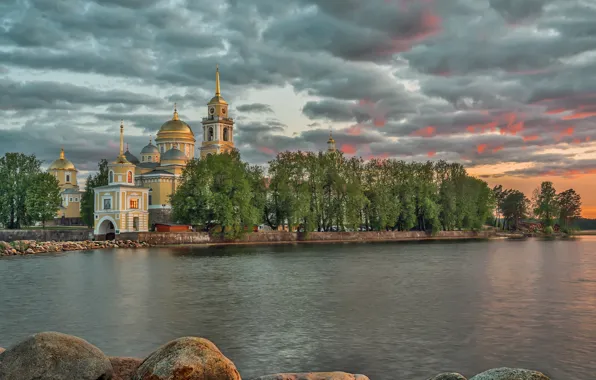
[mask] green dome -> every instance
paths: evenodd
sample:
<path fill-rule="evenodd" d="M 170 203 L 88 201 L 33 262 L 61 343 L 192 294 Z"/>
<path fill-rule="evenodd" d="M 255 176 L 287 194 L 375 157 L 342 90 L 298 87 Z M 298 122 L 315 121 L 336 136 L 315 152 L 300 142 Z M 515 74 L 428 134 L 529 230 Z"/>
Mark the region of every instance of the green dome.
<path fill-rule="evenodd" d="M 159 151 L 157 147 L 151 143 L 150 143 L 141 150 L 141 154 L 159 154 Z"/>
<path fill-rule="evenodd" d="M 172 148 L 166 152 L 161 156 L 161 160 L 163 161 L 172 160 L 184 160 L 184 162 L 187 158 L 184 152 L 176 148 Z"/>

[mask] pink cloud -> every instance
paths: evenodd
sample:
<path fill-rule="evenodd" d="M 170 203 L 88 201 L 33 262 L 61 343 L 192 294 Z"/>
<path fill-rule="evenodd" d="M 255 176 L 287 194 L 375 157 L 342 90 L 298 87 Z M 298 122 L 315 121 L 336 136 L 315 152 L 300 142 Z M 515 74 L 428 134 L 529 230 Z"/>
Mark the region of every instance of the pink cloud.
<path fill-rule="evenodd" d="M 276 153 L 273 149 L 266 147 L 258 147 L 258 150 L 263 153 L 270 155 L 276 155 Z"/>
<path fill-rule="evenodd" d="M 426 137 L 431 137 L 435 136 L 436 132 L 436 128 L 433 126 L 427 126 L 411 133 L 411 136 Z"/>
<path fill-rule="evenodd" d="M 355 154 L 357 150 L 358 149 L 354 146 L 350 144 L 343 144 L 340 149 L 343 153 L 348 154 Z"/>

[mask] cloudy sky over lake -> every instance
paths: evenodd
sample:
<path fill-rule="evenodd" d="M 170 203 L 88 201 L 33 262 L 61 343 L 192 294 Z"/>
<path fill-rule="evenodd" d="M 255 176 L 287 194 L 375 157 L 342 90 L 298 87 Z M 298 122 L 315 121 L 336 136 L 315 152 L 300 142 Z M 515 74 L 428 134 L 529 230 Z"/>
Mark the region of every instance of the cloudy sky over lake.
<path fill-rule="evenodd" d="M 493 184 L 500 183 L 530 193 L 543 180 L 552 180 L 559 191 L 573 186 L 584 197 L 585 215 L 596 215 L 596 197 L 591 191 L 596 171 L 596 2 L 589 0 L 190 0 L 2 0 L 0 10 L 0 154 L 11 150 L 34 154 L 48 163 L 57 157 L 61 145 L 82 173 L 81 179 L 103 158 L 112 159 L 117 153 L 119 120 L 124 118 L 130 151 L 136 154 L 171 116 L 176 101 L 180 115 L 198 133 L 215 85 L 215 66 L 219 64 L 224 98 L 231 103 L 230 115 L 236 119 L 236 142 L 243 158 L 253 163 L 265 163 L 282 150 L 323 150 L 331 127 L 339 148 L 347 155 L 410 160 L 447 160 L 465 163 L 469 171 Z"/>

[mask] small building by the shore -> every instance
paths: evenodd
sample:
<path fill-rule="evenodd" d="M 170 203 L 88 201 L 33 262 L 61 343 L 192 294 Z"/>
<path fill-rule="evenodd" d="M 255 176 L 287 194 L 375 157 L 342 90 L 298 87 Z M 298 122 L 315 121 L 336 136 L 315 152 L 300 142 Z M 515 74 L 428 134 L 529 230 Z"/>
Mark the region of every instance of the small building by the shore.
<path fill-rule="evenodd" d="M 156 223 L 154 226 L 155 232 L 192 232 L 192 226 L 188 225 L 171 224 L 165 223 Z"/>
<path fill-rule="evenodd" d="M 128 232 L 148 232 L 149 219 L 148 207 L 149 199 L 149 188 L 134 185 L 134 179 L 135 165 L 126 158 L 124 150 L 123 133 L 123 123 L 120 128 L 120 153 L 116 160 L 108 165 L 108 185 L 94 188 L 94 233 L 97 239 L 101 240 L 105 239 L 109 240 L 115 239 L 117 234 Z"/>
<path fill-rule="evenodd" d="M 54 225 L 83 225 L 80 212 L 82 193 L 79 188 L 77 181 L 77 169 L 71 161 L 65 158 L 65 154 L 64 149 L 61 149 L 59 158 L 50 164 L 48 171 L 51 174 L 58 180 L 58 184 L 60 191 L 61 203 L 54 221 Z"/>

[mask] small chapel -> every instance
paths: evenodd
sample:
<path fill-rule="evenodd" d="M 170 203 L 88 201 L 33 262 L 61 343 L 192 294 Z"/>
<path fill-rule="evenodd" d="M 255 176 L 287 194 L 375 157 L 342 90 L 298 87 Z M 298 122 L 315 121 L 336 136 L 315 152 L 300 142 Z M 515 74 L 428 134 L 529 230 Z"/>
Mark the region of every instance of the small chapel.
<path fill-rule="evenodd" d="M 60 192 L 61 203 L 55 218 L 54 224 L 59 225 L 81 225 L 82 223 L 80 212 L 82 192 L 79 187 L 77 181 L 77 173 L 78 171 L 73 163 L 65 157 L 64 149 L 62 148 L 60 152 L 59 158 L 52 162 L 47 171 L 54 176 L 58 181 Z"/>
<path fill-rule="evenodd" d="M 195 134 L 189 124 L 180 119 L 176 105 L 175 104 L 172 118 L 161 125 L 154 142 L 150 137 L 149 142 L 140 152 L 138 157 L 131 153 L 128 148 L 124 151 L 123 134 L 123 125 L 121 125 L 121 151 L 116 161 L 110 165 L 108 187 L 113 186 L 112 190 L 121 195 L 100 195 L 109 191 L 106 187 L 98 188 L 95 206 L 96 235 L 117 234 L 121 232 L 146 231 L 155 223 L 171 223 L 171 206 L 169 201 L 170 195 L 174 193 L 180 181 L 182 172 L 188 161 L 195 158 L 195 149 L 196 141 Z M 202 120 L 202 127 L 200 153 L 201 158 L 234 150 L 234 121 L 228 114 L 229 105 L 221 95 L 219 68 L 216 68 L 215 95 L 207 104 L 206 115 Z M 129 200 L 122 194 L 123 190 L 127 194 L 134 191 L 140 202 L 146 198 L 146 209 L 144 203 L 134 204 L 139 208 L 131 210 Z M 137 210 L 130 215 L 124 216 L 123 211 Z M 100 221 L 109 219 L 112 226 Z M 126 218 L 125 224 L 115 216 Z M 145 218 L 143 212 L 149 216 Z"/>

